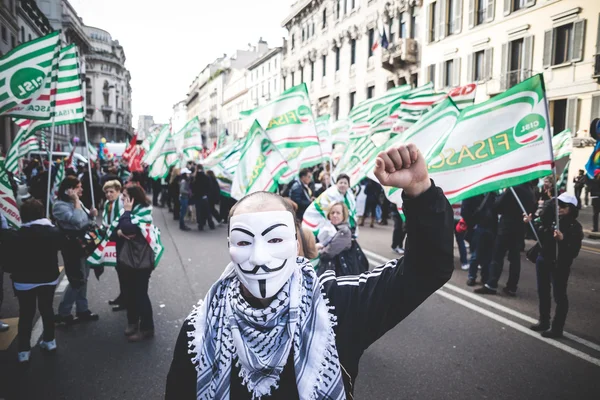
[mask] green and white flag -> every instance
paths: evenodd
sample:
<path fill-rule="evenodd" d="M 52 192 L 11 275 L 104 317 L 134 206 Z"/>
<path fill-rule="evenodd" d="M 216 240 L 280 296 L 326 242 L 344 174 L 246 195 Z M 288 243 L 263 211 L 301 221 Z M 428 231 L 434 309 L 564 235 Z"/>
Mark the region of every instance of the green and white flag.
<path fill-rule="evenodd" d="M 392 134 L 399 134 L 405 131 L 418 121 L 420 117 L 430 110 L 434 106 L 442 102 L 449 97 L 453 100 L 457 108 L 461 110 L 473 104 L 476 93 L 477 85 L 473 83 L 464 86 L 455 88 L 447 93 L 422 93 L 403 99 L 401 106 L 397 109 L 392 118 L 396 119 L 392 129 Z"/>
<path fill-rule="evenodd" d="M 143 158 L 142 162 L 146 163 L 150 165 L 155 162 L 162 152 L 163 147 L 171 135 L 170 124 L 165 124 L 160 127 L 158 133 L 154 132 L 143 142 L 144 144 L 143 146 L 146 152 Z"/>
<path fill-rule="evenodd" d="M 554 155 L 554 159 L 557 160 L 571 155 L 573 148 L 573 143 L 571 131 L 568 129 L 562 132 L 557 134 L 553 136 L 552 141 Z"/>
<path fill-rule="evenodd" d="M 56 126 L 80 123 L 85 122 L 85 116 L 82 87 L 79 71 L 79 60 L 76 45 L 71 45 L 62 49 L 60 53 L 60 61 L 58 65 L 58 74 L 56 88 L 56 92 L 52 97 L 52 102 L 51 120 L 14 119 L 14 121 L 21 129 L 15 138 L 7 154 L 6 167 L 10 172 L 15 173 L 18 171 L 18 159 L 26 155 L 20 151 L 23 142 L 29 141 L 35 134 L 39 130 L 45 128 L 50 129 L 53 124 Z"/>
<path fill-rule="evenodd" d="M 17 229 L 21 227 L 21 220 L 19 208 L 15 199 L 14 195 L 7 171 L 4 167 L 4 160 L 0 160 L 0 211 L 4 216 L 11 227 Z"/>
<path fill-rule="evenodd" d="M 24 43 L 0 58 L 0 115 L 11 115 L 16 118 L 39 119 L 49 119 L 52 108 L 50 103 L 51 99 L 51 91 L 54 86 L 52 82 L 58 64 L 60 47 L 60 31 L 55 31 L 44 37 Z"/>
<path fill-rule="evenodd" d="M 90 142 L 88 140 L 87 147 L 87 153 L 90 160 L 95 162 L 98 158 L 98 151 L 94 145 Z"/>
<path fill-rule="evenodd" d="M 333 147 L 332 141 L 331 126 L 331 118 L 329 113 L 318 118 L 315 123 L 319 139 L 320 147 L 320 152 L 322 157 L 322 161 L 327 161 L 331 160 L 332 153 Z"/>
<path fill-rule="evenodd" d="M 431 177 L 444 191 L 448 199 L 453 203 L 481 194 L 513 186 L 546 176 L 552 173 L 553 156 L 549 122 L 546 117 L 547 113 L 544 84 L 542 75 L 538 74 L 487 101 L 462 110 L 454 128 L 448 133 L 442 136 L 435 147 L 442 150 L 427 158 Z"/>
<path fill-rule="evenodd" d="M 289 167 L 285 174 L 279 177 L 281 183 L 287 183 L 294 179 L 301 168 L 319 164 L 322 158 L 319 141 L 306 84 L 302 83 L 285 91 L 278 97 L 264 106 L 241 113 L 242 117 L 248 117 L 256 120 L 262 126 L 274 145 L 280 150 Z"/>
<path fill-rule="evenodd" d="M 343 202 L 347 207 L 349 211 L 349 224 L 352 229 L 357 226 L 356 214 L 356 200 L 351 190 L 348 190 L 345 195 L 341 194 L 335 185 L 333 185 L 320 195 L 316 200 L 312 202 L 306 210 L 303 216 L 302 226 L 313 232 L 316 237 L 320 230 L 328 221 L 327 216 L 330 206 L 337 202 Z"/>
<path fill-rule="evenodd" d="M 64 180 L 65 176 L 65 161 L 63 160 L 59 163 L 53 184 L 51 193 L 52 195 L 52 199 L 53 199 L 57 198 L 58 194 L 59 187 L 62 181 Z"/>
<path fill-rule="evenodd" d="M 182 161 L 190 160 L 198 151 L 202 151 L 203 147 L 200 125 L 198 117 L 195 117 L 187 123 L 180 131 L 173 135 L 172 139 L 179 157 Z"/>
<path fill-rule="evenodd" d="M 19 153 L 21 157 L 25 157 L 26 156 L 30 153 L 34 151 L 40 151 L 40 146 L 38 138 L 36 135 L 32 135 L 21 143 L 19 147 Z"/>
<path fill-rule="evenodd" d="M 233 177 L 231 193 L 231 197 L 238 200 L 251 193 L 259 191 L 267 191 L 274 192 L 278 186 L 278 180 L 289 168 L 285 160 L 277 148 L 257 121 L 255 121 L 248 135 L 241 151 L 240 160 Z"/>
<path fill-rule="evenodd" d="M 402 144 L 407 144 L 411 143 L 415 144 L 426 158 L 432 154 L 437 154 L 441 150 L 440 147 L 439 139 L 445 135 L 453 129 L 460 114 L 460 110 L 456 106 L 452 100 L 447 99 L 421 117 L 416 124 L 412 125 L 409 129 L 398 135 L 393 136 L 383 145 L 377 149 L 377 153 L 384 151 Z M 396 188 L 384 187 L 384 191 L 389 200 L 402 210 L 402 190 Z M 364 173 L 373 180 L 377 181 L 374 172 L 376 155 L 368 161 L 364 168 Z"/>

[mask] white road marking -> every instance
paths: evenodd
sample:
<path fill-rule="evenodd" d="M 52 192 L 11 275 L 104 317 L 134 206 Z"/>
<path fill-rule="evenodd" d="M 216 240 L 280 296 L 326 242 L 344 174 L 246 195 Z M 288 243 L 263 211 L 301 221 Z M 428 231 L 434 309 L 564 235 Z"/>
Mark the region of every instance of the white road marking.
<path fill-rule="evenodd" d="M 66 273 L 63 278 L 59 283 L 55 291 L 55 293 L 62 293 L 66 290 L 66 286 L 69 284 L 68 279 L 66 279 Z"/>
<path fill-rule="evenodd" d="M 537 320 L 510 308 L 468 291 L 449 283 L 447 283 L 444 288 L 452 290 L 464 296 L 493 308 L 529 323 L 533 324 L 537 322 Z M 579 337 L 573 334 L 564 331 L 563 335 L 567 338 L 587 347 L 595 351 L 600 352 L 600 345 Z M 388 261 L 387 258 L 367 250 L 363 249 L 363 252 L 368 256 L 370 265 L 379 266 L 379 263 L 384 263 Z M 377 260 L 375 261 L 371 260 L 371 258 Z"/>
<path fill-rule="evenodd" d="M 439 290 L 435 293 L 490 318 L 500 323 L 510 327 L 538 340 L 539 340 L 575 356 L 585 361 L 587 361 L 597 366 L 600 366 L 600 360 L 580 351 L 566 345 L 556 340 L 544 338 L 540 334 L 529 329 L 504 317 L 498 315 L 490 311 L 469 302 L 463 299 L 448 293 L 443 290 Z"/>

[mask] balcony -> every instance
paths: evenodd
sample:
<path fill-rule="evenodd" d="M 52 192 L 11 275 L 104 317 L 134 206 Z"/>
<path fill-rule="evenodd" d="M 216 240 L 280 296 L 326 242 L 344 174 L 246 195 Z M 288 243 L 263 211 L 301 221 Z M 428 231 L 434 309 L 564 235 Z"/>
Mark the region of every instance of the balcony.
<path fill-rule="evenodd" d="M 393 72 L 401 68 L 406 64 L 412 64 L 417 62 L 418 58 L 418 47 L 416 39 L 406 38 L 398 38 L 388 45 L 388 49 L 382 49 L 382 67 L 388 71 Z"/>
<path fill-rule="evenodd" d="M 114 110 L 113 106 L 109 105 L 102 105 L 101 108 L 102 112 L 113 112 Z"/>
<path fill-rule="evenodd" d="M 508 71 L 505 75 L 501 77 L 500 88 L 502 90 L 506 90 L 531 77 L 531 70 L 521 69 L 520 70 Z"/>

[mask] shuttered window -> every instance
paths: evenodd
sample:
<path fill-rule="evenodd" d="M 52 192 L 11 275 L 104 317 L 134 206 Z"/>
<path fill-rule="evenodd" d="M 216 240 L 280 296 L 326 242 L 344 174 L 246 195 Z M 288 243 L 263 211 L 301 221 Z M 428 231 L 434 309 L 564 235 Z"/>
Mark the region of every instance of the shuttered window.
<path fill-rule="evenodd" d="M 543 67 L 546 68 L 556 65 L 572 62 L 578 62 L 583 60 L 583 51 L 585 32 L 585 22 L 587 21 L 582 19 L 571 23 L 558 26 L 544 32 Z"/>

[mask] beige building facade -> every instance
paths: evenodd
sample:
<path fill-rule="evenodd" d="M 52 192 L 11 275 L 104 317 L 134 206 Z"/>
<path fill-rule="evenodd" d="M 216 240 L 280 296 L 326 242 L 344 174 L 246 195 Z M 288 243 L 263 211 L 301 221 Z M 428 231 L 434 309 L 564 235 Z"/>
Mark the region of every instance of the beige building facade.
<path fill-rule="evenodd" d="M 330 114 L 336 119 L 345 117 L 353 106 L 366 99 L 383 94 L 386 90 L 399 84 L 411 83 L 416 86 L 418 79 L 419 44 L 417 40 L 417 20 L 422 0 L 302 0 L 293 4 L 290 13 L 281 24 L 289 31 L 283 49 L 282 84 L 284 90 L 302 82 L 306 82 L 316 115 Z M 373 49 L 374 42 L 379 42 L 379 33 L 384 25 L 389 45 L 386 50 L 381 47 Z"/>
<path fill-rule="evenodd" d="M 472 82 L 479 83 L 476 101 L 483 101 L 538 73 L 543 73 L 546 86 L 551 123 L 556 133 L 568 128 L 580 137 L 586 137 L 591 119 L 600 116 L 600 1 L 588 0 L 425 0 L 420 28 L 423 45 L 421 64 L 420 84 L 433 81 L 437 89 L 446 89 Z"/>

